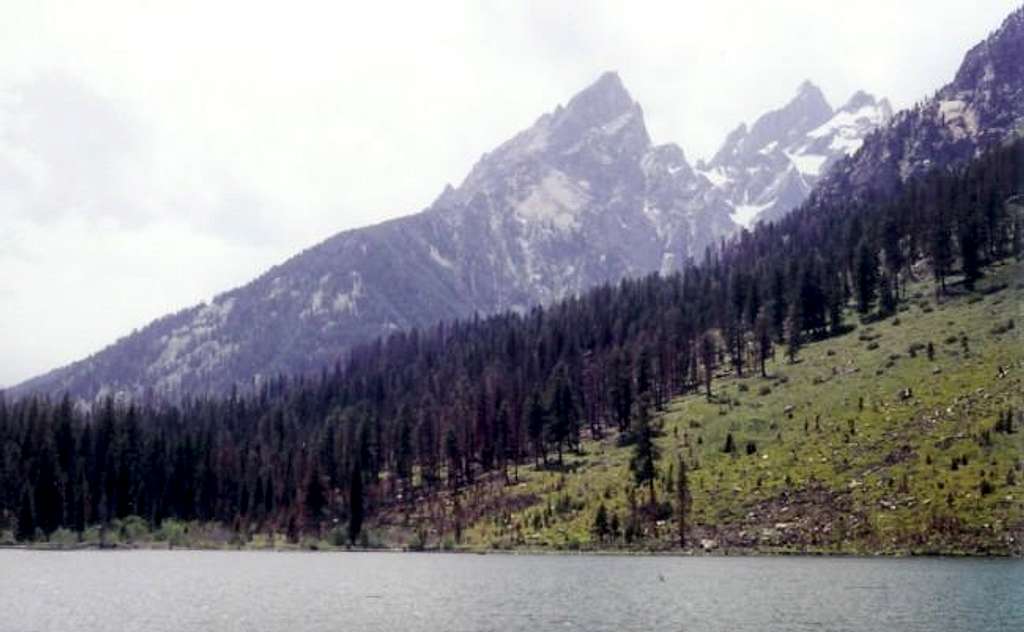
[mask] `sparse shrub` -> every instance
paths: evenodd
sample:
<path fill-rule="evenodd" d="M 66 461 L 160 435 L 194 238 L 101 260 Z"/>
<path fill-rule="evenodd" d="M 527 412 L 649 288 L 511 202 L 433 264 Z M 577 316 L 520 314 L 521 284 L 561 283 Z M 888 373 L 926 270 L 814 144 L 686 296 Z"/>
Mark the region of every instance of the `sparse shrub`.
<path fill-rule="evenodd" d="M 761 396 L 766 396 L 772 393 L 770 386 L 766 385 L 764 385 L 759 388 L 758 394 Z"/>
<path fill-rule="evenodd" d="M 1006 323 L 1001 323 L 993 327 L 990 331 L 991 334 L 996 335 L 1000 335 L 1009 331 L 1013 330 L 1015 326 L 1014 320 L 1012 318 L 1005 322 Z"/>
<path fill-rule="evenodd" d="M 136 515 L 132 515 L 125 518 L 121 523 L 120 532 L 123 539 L 129 543 L 133 543 L 145 540 L 149 534 L 149 525 L 144 519 Z"/>
<path fill-rule="evenodd" d="M 172 519 L 165 519 L 156 535 L 158 540 L 167 542 L 170 548 L 177 546 L 185 546 L 187 539 L 187 526 L 182 522 Z"/>
<path fill-rule="evenodd" d="M 49 538 L 50 543 L 61 548 L 67 548 L 77 545 L 79 540 L 77 534 L 70 530 L 65 528 L 59 528 L 51 534 Z"/>
<path fill-rule="evenodd" d="M 873 341 L 869 343 L 868 343 L 866 347 L 867 350 L 875 350 L 879 348 L 879 343 Z"/>
<path fill-rule="evenodd" d="M 332 528 L 328 534 L 328 541 L 332 546 L 339 547 L 345 546 L 348 542 L 347 528 L 337 526 Z"/>
<path fill-rule="evenodd" d="M 756 442 L 752 441 L 748 441 L 746 445 L 746 452 L 747 456 L 756 454 L 757 450 Z"/>
<path fill-rule="evenodd" d="M 986 478 L 981 481 L 979 485 L 979 492 L 981 496 L 986 496 L 994 492 L 995 488 L 993 484 Z"/>

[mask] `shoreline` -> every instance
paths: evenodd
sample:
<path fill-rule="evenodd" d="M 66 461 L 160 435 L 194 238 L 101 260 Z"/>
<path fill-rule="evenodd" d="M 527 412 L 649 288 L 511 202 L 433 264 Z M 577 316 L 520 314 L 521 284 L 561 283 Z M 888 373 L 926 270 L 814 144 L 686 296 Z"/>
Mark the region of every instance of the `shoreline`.
<path fill-rule="evenodd" d="M 931 552 L 899 551 L 851 552 L 820 550 L 791 550 L 743 548 L 708 550 L 628 550 L 606 549 L 580 550 L 556 550 L 541 548 L 501 549 L 464 547 L 449 549 L 434 548 L 418 549 L 395 547 L 381 547 L 377 548 L 320 546 L 312 547 L 298 545 L 285 547 L 210 546 L 171 546 L 155 543 L 100 545 L 94 542 L 70 546 L 39 544 L 0 544 L 0 550 L 16 550 L 42 552 L 108 551 L 112 552 L 157 551 L 293 553 L 356 553 L 494 555 L 514 556 L 615 557 L 730 558 L 773 558 L 802 557 L 806 558 L 891 559 L 927 558 L 934 559 L 992 559 L 1023 560 L 1024 555 L 1012 552 L 961 552 L 953 551 Z"/>

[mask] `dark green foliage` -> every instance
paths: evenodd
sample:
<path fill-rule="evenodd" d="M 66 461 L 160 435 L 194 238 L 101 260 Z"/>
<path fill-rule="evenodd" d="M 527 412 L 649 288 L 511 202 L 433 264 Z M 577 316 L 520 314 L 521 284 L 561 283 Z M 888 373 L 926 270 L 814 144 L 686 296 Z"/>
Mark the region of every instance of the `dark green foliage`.
<path fill-rule="evenodd" d="M 979 492 L 981 496 L 985 496 L 990 494 L 995 491 L 995 486 L 986 478 L 980 482 L 979 487 Z"/>
<path fill-rule="evenodd" d="M 872 243 L 865 238 L 860 243 L 857 249 L 855 268 L 855 284 L 857 309 L 862 315 L 870 312 L 877 298 L 878 285 L 879 281 L 878 272 L 878 260 L 876 252 Z"/>
<path fill-rule="evenodd" d="M 660 458 L 660 450 L 654 441 L 655 437 L 655 430 L 652 425 L 646 402 L 642 401 L 634 424 L 633 435 L 635 439 L 633 454 L 630 461 L 630 468 L 633 474 L 635 483 L 639 486 L 647 484 L 649 489 L 649 499 L 652 506 L 656 503 L 655 490 L 655 479 L 657 475 L 656 463 Z"/>
<path fill-rule="evenodd" d="M 689 485 L 686 462 L 680 457 L 677 466 L 676 495 L 676 507 L 679 536 L 679 546 L 684 549 L 686 545 L 687 518 L 689 513 L 692 498 L 689 488 Z"/>
<path fill-rule="evenodd" d="M 365 509 L 364 504 L 363 477 L 361 464 L 358 462 L 352 466 L 349 488 L 348 527 L 348 533 L 349 543 L 354 545 L 357 541 L 362 529 Z"/>
<path fill-rule="evenodd" d="M 595 517 L 593 525 L 593 532 L 597 537 L 600 542 L 606 540 L 610 532 L 608 513 L 604 503 L 601 503 L 598 508 Z"/>

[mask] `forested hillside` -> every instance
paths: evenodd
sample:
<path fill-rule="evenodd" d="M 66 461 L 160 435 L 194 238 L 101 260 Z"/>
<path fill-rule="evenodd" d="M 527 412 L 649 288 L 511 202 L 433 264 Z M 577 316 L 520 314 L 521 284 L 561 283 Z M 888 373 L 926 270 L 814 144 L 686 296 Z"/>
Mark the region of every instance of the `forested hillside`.
<path fill-rule="evenodd" d="M 914 337 L 914 351 L 869 337 L 890 329 L 906 308 L 954 311 L 1000 291 L 1003 301 L 1019 300 L 1019 267 L 1003 263 L 1022 255 L 1024 142 L 996 147 L 971 163 L 911 179 L 886 199 L 848 201 L 817 197 L 784 219 L 742 234 L 678 273 L 610 284 L 547 307 L 404 332 L 355 349 L 346 365 L 325 369 L 319 380 L 274 380 L 255 395 L 188 401 L 176 406 L 116 405 L 111 399 L 91 410 L 37 397 L 0 403 L 0 528 L 19 541 L 42 540 L 63 527 L 79 533 L 132 516 L 148 529 L 183 520 L 219 524 L 247 539 L 258 533 L 282 533 L 292 540 L 334 533 L 335 541 L 361 541 L 362 526 L 392 523 L 395 515 L 433 508 L 417 523 L 420 540 L 462 539 L 466 527 L 531 506 L 540 496 L 523 494 L 520 508 L 478 491 L 499 481 L 514 484 L 520 469 L 540 461 L 543 471 L 568 475 L 581 465 L 577 454 L 612 441 L 631 450 L 631 503 L 651 509 L 632 513 L 634 536 L 679 513 L 700 496 L 658 494 L 670 464 L 675 478 L 709 460 L 702 451 L 673 453 L 668 464 L 656 458 L 666 431 L 694 434 L 717 445 L 721 432 L 703 437 L 699 398 L 738 429 L 722 443 L 723 452 L 755 456 L 776 433 L 786 447 L 770 445 L 771 458 L 807 447 L 809 459 L 832 445 L 812 435 L 866 437 L 859 458 L 904 461 L 901 435 L 870 395 L 857 404 L 873 411 L 869 421 L 810 417 L 798 401 L 782 413 L 807 422 L 805 438 L 769 425 L 747 436 L 750 413 L 730 402 L 747 377 L 790 374 L 809 377 L 807 355 L 848 348 L 855 334 L 902 366 L 904 353 L 942 357 L 947 341 Z M 717 464 L 715 471 L 744 495 L 752 486 L 803 495 L 807 511 L 835 500 L 814 490 L 826 473 L 782 481 L 761 476 L 740 457 Z M 975 317 L 963 316 L 964 330 L 952 333 L 959 354 L 981 353 L 973 341 L 998 334 L 1004 346 L 984 343 L 984 353 L 1006 354 L 1006 363 L 976 386 L 1022 370 L 1012 313 L 998 329 L 968 330 Z M 1004 441 L 1019 429 L 1019 407 L 1009 401 L 996 420 L 969 418 L 963 438 L 1012 456 Z M 999 457 L 998 466 L 980 476 L 991 488 L 1019 477 L 1019 462 Z M 717 521 L 743 521 L 729 512 L 743 504 L 716 495 Z M 900 414 L 917 418 L 942 400 L 937 394 Z M 950 464 L 955 469 L 977 463 L 974 448 Z M 926 279 L 935 286 L 927 295 L 907 289 Z M 890 388 L 884 365 L 870 383 Z M 968 394 L 963 384 L 951 386 L 959 397 Z"/>

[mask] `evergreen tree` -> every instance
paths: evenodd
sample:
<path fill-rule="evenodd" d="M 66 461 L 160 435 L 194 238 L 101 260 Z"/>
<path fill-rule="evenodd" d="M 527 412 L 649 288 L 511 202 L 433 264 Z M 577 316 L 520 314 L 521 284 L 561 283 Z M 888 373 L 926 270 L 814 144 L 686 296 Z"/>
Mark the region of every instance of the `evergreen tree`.
<path fill-rule="evenodd" d="M 353 466 L 351 472 L 349 488 L 349 507 L 348 536 L 350 544 L 356 544 L 362 529 L 365 508 L 364 507 L 363 475 L 361 464 L 357 461 Z"/>
<path fill-rule="evenodd" d="M 527 410 L 527 431 L 532 444 L 534 448 L 535 460 L 542 460 L 545 464 L 547 461 L 547 453 L 544 433 L 547 414 L 544 408 L 539 395 L 535 392 L 531 394 Z"/>
<path fill-rule="evenodd" d="M 654 441 L 655 432 L 652 426 L 646 401 L 641 401 L 635 421 L 633 433 L 635 441 L 630 462 L 630 468 L 634 476 L 634 480 L 637 486 L 648 485 L 650 503 L 652 507 L 656 504 L 655 489 L 656 463 L 660 456 L 660 450 Z"/>
<path fill-rule="evenodd" d="M 717 365 L 718 347 L 716 334 L 710 330 L 705 332 L 701 339 L 700 354 L 703 370 L 706 398 L 710 401 L 712 397 L 712 392 L 711 390 L 712 382 Z"/>
<path fill-rule="evenodd" d="M 593 526 L 593 532 L 600 542 L 604 542 L 608 536 L 609 532 L 609 520 L 607 510 L 603 502 L 599 506 L 595 515 Z"/>
<path fill-rule="evenodd" d="M 686 543 L 687 517 L 689 512 L 691 500 L 687 471 L 687 467 L 685 462 L 681 457 L 678 459 L 677 470 L 676 490 L 677 498 L 677 512 L 679 536 L 679 544 L 680 548 L 686 548 Z"/>
<path fill-rule="evenodd" d="M 981 277 L 980 240 L 978 221 L 974 216 L 968 216 L 959 222 L 959 238 L 960 254 L 965 287 L 970 291 L 974 291 L 977 280 Z"/>
<path fill-rule="evenodd" d="M 862 314 L 869 314 L 877 298 L 878 284 L 878 261 L 876 251 L 866 238 L 861 240 L 857 250 L 856 261 L 856 274 L 855 278 L 856 300 L 858 312 Z"/>
<path fill-rule="evenodd" d="M 773 343 L 768 319 L 763 313 L 759 315 L 755 324 L 754 332 L 756 343 L 757 357 L 760 368 L 761 377 L 767 377 L 766 368 L 767 359 L 773 355 Z"/>
<path fill-rule="evenodd" d="M 795 363 L 800 350 L 803 344 L 803 334 L 800 325 L 800 320 L 798 311 L 795 304 L 787 321 L 787 343 L 786 354 L 791 364 Z"/>
<path fill-rule="evenodd" d="M 307 482 L 305 493 L 305 506 L 308 518 L 315 524 L 321 518 L 328 501 L 326 491 L 319 468 L 315 466 L 311 469 Z"/>

